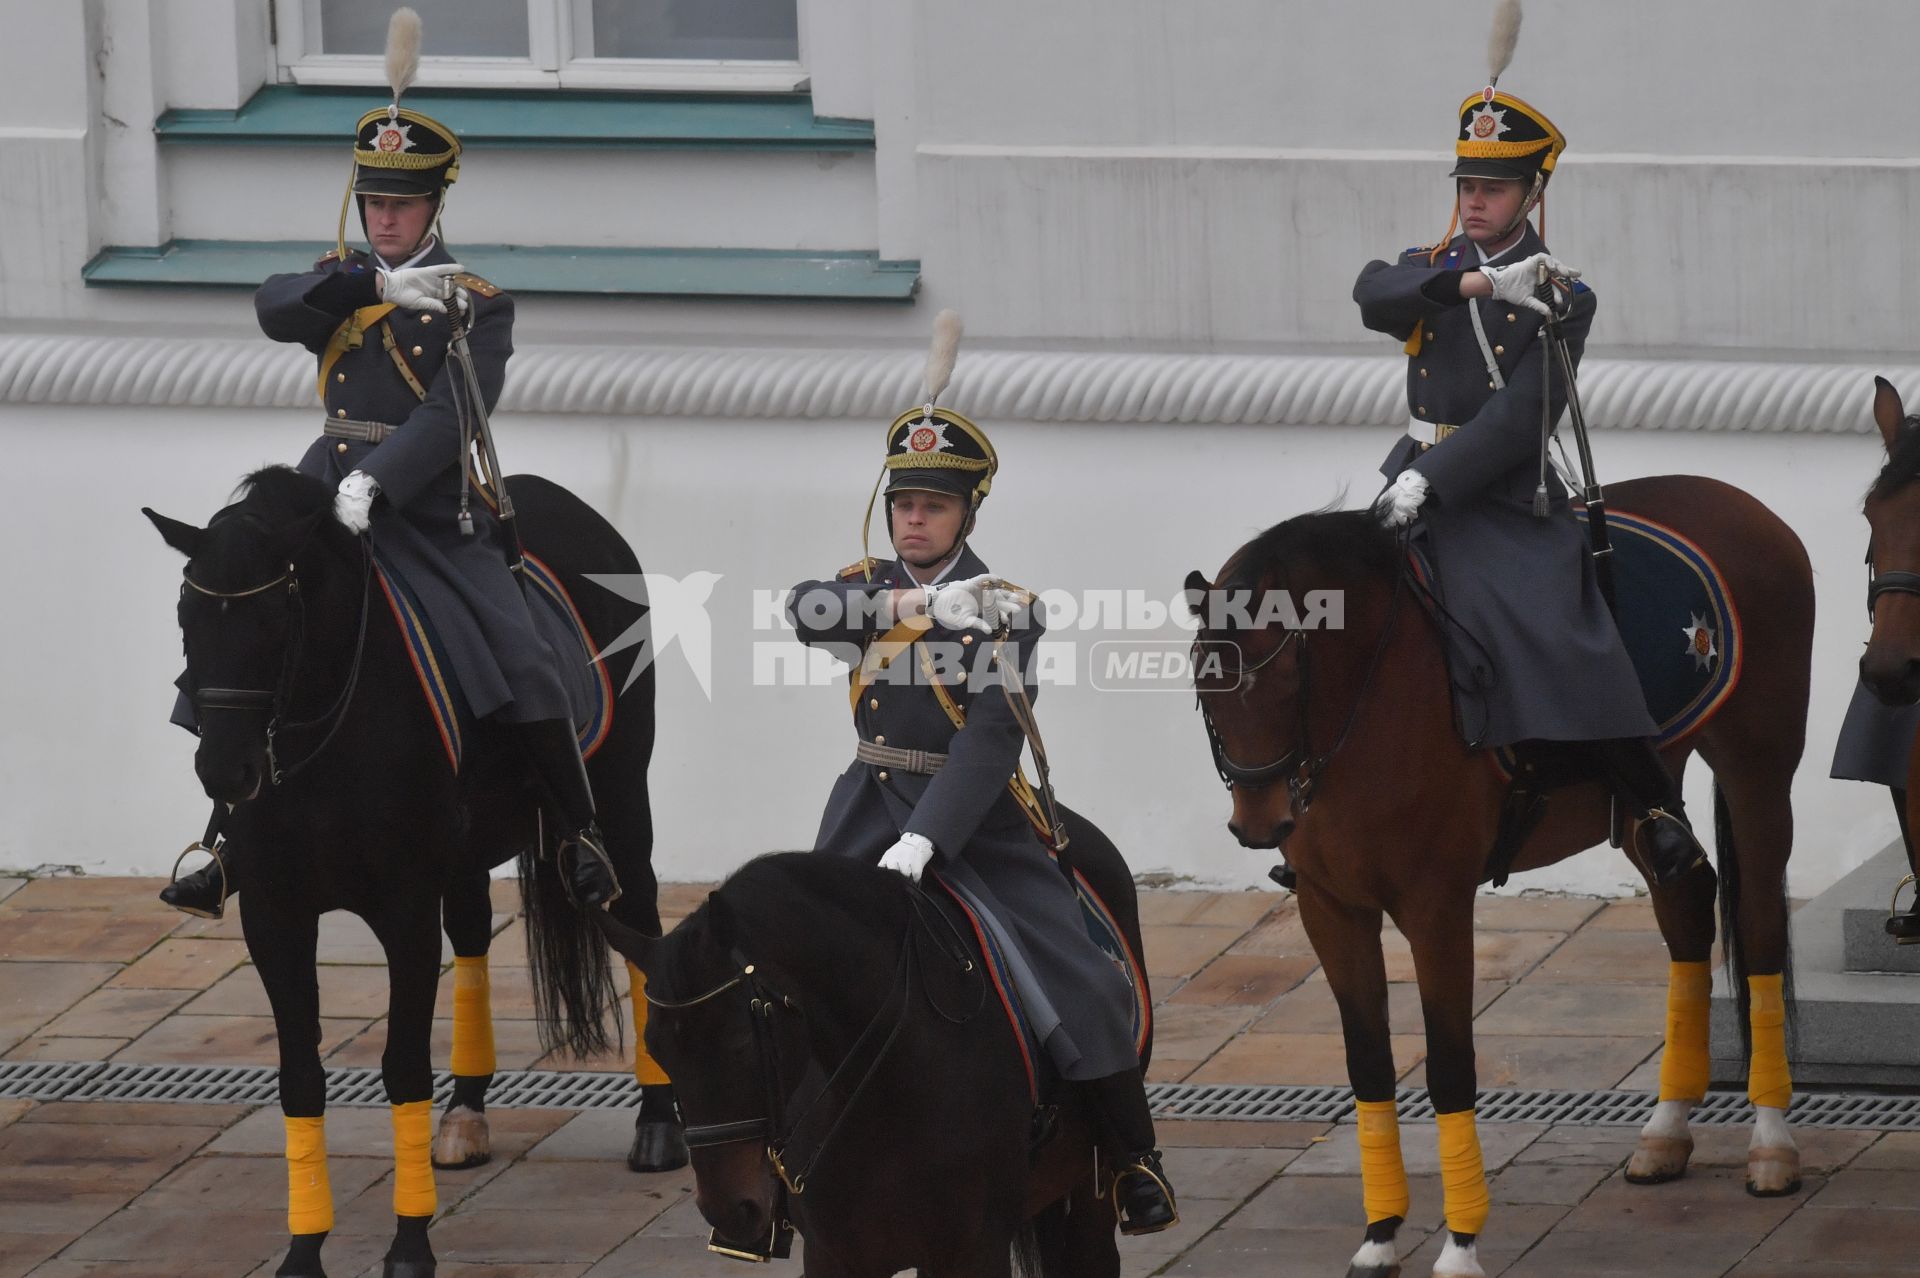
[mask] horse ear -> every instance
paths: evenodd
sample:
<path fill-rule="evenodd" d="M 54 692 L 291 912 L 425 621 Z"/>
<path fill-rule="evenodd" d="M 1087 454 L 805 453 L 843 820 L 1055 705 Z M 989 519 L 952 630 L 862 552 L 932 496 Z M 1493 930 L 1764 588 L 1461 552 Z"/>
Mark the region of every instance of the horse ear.
<path fill-rule="evenodd" d="M 1886 378 L 1876 376 L 1873 414 L 1889 453 L 1893 451 L 1900 435 L 1905 419 L 1903 405 L 1900 395 Z"/>
<path fill-rule="evenodd" d="M 196 555 L 205 538 L 205 530 L 162 515 L 149 508 L 143 507 L 142 512 L 154 525 L 166 543 L 190 559 Z"/>
<path fill-rule="evenodd" d="M 1184 594 L 1187 605 L 1192 615 L 1196 618 L 1202 617 L 1205 596 L 1214 588 L 1201 571 L 1196 569 L 1190 572 L 1184 580 Z"/>

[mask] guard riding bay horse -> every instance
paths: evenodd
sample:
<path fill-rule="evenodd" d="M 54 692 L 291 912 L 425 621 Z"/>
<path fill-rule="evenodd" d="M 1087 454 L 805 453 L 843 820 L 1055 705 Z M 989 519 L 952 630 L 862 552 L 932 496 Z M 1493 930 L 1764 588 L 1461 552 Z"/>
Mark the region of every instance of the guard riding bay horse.
<path fill-rule="evenodd" d="M 890 871 L 816 852 L 760 857 L 734 874 L 663 941 L 614 934 L 617 945 L 648 975 L 647 1048 L 676 1078 L 696 1180 L 696 1205 L 713 1229 L 712 1248 L 742 1257 L 784 1256 L 797 1228 L 809 1278 L 881 1278 L 915 1268 L 929 1278 L 1005 1278 L 1016 1247 L 1026 1272 L 1054 1278 L 1117 1278 L 1119 1268 L 1110 1168 L 1097 1152 L 1094 1111 L 1069 1083 L 1036 1100 L 1019 1038 L 993 989 L 971 926 L 948 912 L 933 870 L 919 887 Z M 1063 809 L 1076 869 L 1100 896 L 1136 957 L 1140 939 L 1132 880 L 1123 860 L 1096 828 Z"/>
<path fill-rule="evenodd" d="M 1378 1278 L 1399 1273 L 1395 1235 L 1409 1207 L 1399 1141 L 1381 928 L 1389 915 L 1410 943 L 1426 1023 L 1428 1088 L 1436 1111 L 1449 1239 L 1434 1274 L 1480 1275 L 1474 1249 L 1489 1203 L 1475 1121 L 1473 896 L 1488 872 L 1507 783 L 1492 752 L 1469 750 L 1454 723 L 1442 623 L 1424 608 L 1401 541 L 1364 510 L 1304 515 L 1274 527 L 1234 553 L 1212 586 L 1196 572 L 1187 588 L 1252 593 L 1344 592 L 1344 629 L 1312 630 L 1205 622 L 1201 641 L 1231 641 L 1241 655 L 1198 680 L 1198 699 L 1232 803 L 1231 831 L 1249 848 L 1281 848 L 1297 873 L 1300 913 L 1340 1009 L 1358 1115 L 1367 1232 L 1348 1274 Z M 1748 995 L 1755 1128 L 1747 1164 L 1749 1192 L 1774 1196 L 1798 1188 L 1800 1160 L 1784 1118 L 1791 1091 L 1786 1058 L 1782 975 L 1788 958 L 1784 872 L 1793 837 L 1789 787 L 1803 747 L 1813 613 L 1810 562 L 1792 530 L 1750 496 L 1709 478 L 1661 477 L 1610 487 L 1613 508 L 1669 529 L 1717 568 L 1740 628 L 1741 662 L 1718 712 L 1663 752 L 1676 775 L 1696 751 L 1714 771 L 1721 911 L 1736 993 Z M 1655 914 L 1672 960 L 1659 1104 L 1628 1166 L 1627 1179 L 1644 1184 L 1682 1176 L 1692 1148 L 1686 1120 L 1709 1082 L 1708 1024 L 1716 883 L 1705 864 L 1652 891 Z M 1520 871 L 1554 863 L 1608 838 L 1610 810 L 1599 784 L 1587 782 L 1556 793 L 1511 865 Z M 1675 618 L 1672 653 L 1684 660 L 1683 618 Z"/>
<path fill-rule="evenodd" d="M 538 797 L 506 730 L 434 711 L 400 626 L 407 597 L 378 571 L 369 544 L 335 522 L 331 487 L 281 466 L 252 474 L 241 497 L 201 529 L 146 511 L 167 542 L 188 557 L 178 610 L 200 732 L 194 767 L 209 797 L 234 806 L 225 821 L 226 846 L 245 854 L 242 923 L 247 946 L 272 1004 L 280 1053 L 279 1092 L 287 1129 L 290 1249 L 279 1275 L 321 1276 L 320 1247 L 334 1219 L 326 1167 L 316 948 L 319 915 L 342 908 L 367 921 L 389 963 L 389 1026 L 381 1070 L 394 1124 L 396 1235 L 387 1256 L 387 1278 L 430 1278 L 435 1264 L 425 1231 L 437 1204 L 428 1143 L 433 1084 L 430 1042 L 444 926 L 455 955 L 453 1100 L 430 1156 L 442 1166 L 473 1166 L 489 1157 L 483 1099 L 495 1068 L 486 960 L 492 925 L 487 870 L 519 854 L 535 1002 L 543 1042 L 586 1054 L 608 1047 L 604 1013 L 617 1006 L 608 952 L 596 926 L 570 906 L 552 860 L 536 856 Z M 625 893 L 613 907 L 628 927 L 658 933 L 646 773 L 654 733 L 651 671 L 623 701 L 589 766 L 607 846 Z M 510 480 L 529 554 L 542 555 L 589 636 L 612 637 L 638 618 L 639 609 L 606 590 L 582 588 L 582 573 L 639 573 L 639 565 L 616 531 L 570 493 L 534 476 Z M 668 1088 L 649 1088 L 635 1150 L 663 1168 L 684 1162 Z M 644 1009 L 635 980 L 636 1026 Z"/>
<path fill-rule="evenodd" d="M 1872 632 L 1859 666 L 1861 679 L 1876 697 L 1889 706 L 1910 706 L 1920 699 L 1920 482 L 1920 418 L 1905 415 L 1900 394 L 1883 378 L 1875 378 L 1874 416 L 1887 448 L 1888 460 L 1866 497 L 1865 512 L 1870 525 L 1869 592 Z M 1920 874 L 1920 862 L 1911 839 L 1920 835 L 1920 779 L 1911 769 L 1920 763 L 1920 749 L 1915 750 L 1909 763 L 1902 828 L 1907 837 L 1910 868 Z M 1920 935 L 1920 897 L 1907 914 L 1890 921 L 1902 941 Z"/>

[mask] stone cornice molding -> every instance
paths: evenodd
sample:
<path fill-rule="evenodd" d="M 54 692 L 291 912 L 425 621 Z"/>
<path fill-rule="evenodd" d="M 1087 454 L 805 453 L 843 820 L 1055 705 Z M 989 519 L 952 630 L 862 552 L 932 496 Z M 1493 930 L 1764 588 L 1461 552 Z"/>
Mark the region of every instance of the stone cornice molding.
<path fill-rule="evenodd" d="M 1404 362 L 1397 357 L 976 350 L 966 351 L 946 400 L 979 419 L 1081 422 L 1383 426 L 1405 421 Z M 565 346 L 531 346 L 515 352 L 501 410 L 607 416 L 779 419 L 889 418 L 917 401 L 924 354 L 914 351 Z M 306 352 L 260 340 L 0 334 L 0 404 L 297 409 L 314 404 L 313 359 Z M 1776 362 L 1595 358 L 1582 367 L 1581 391 L 1590 422 L 1605 428 L 1794 433 L 1860 433 L 1870 430 L 1871 377 L 1879 372 L 1904 385 L 1920 383 L 1920 368 Z"/>

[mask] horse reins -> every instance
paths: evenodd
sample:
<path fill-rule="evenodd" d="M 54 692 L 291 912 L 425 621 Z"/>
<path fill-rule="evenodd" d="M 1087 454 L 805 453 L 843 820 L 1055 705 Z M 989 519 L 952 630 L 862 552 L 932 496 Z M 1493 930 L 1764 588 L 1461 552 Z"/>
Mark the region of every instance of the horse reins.
<path fill-rule="evenodd" d="M 744 992 L 760 1073 L 765 1113 L 753 1118 L 685 1126 L 683 1136 L 690 1150 L 754 1140 L 764 1141 L 768 1158 L 784 1190 L 801 1197 L 820 1163 L 909 1022 L 916 965 L 918 925 L 930 931 L 926 893 L 915 884 L 911 898 L 914 914 L 903 933 L 895 975 L 880 1006 L 809 1104 L 789 1120 L 786 1085 L 770 1017 L 777 1008 L 805 1015 L 795 998 L 771 990 L 737 950 L 732 956 L 740 968 L 733 976 L 696 997 L 680 1001 L 657 998 L 650 988 L 645 995 L 651 1007 L 677 1012 L 705 1004 L 738 987 Z M 797 1170 L 788 1167 L 795 1159 L 797 1137 L 844 1076 L 848 1075 L 884 1028 L 886 1034 L 825 1131 Z M 954 936 L 955 949 L 939 946 L 967 975 L 976 969 L 951 921 L 936 912 L 936 916 Z M 949 1024 L 969 1022 L 985 1004 L 986 984 L 983 973 L 977 1004 L 962 1016 L 951 1015 L 927 992 L 927 1003 Z M 897 1000 L 899 1010 L 888 1025 L 888 1012 Z"/>
<path fill-rule="evenodd" d="M 320 715 L 306 720 L 283 721 L 291 705 L 306 637 L 306 610 L 295 566 L 291 561 L 280 575 L 264 583 L 235 591 L 217 591 L 194 580 L 189 571 L 183 573 L 183 585 L 206 597 L 228 601 L 256 597 L 285 583 L 290 608 L 296 619 L 283 654 L 280 675 L 273 689 L 233 688 L 196 688 L 191 698 L 197 710 L 266 710 L 270 716 L 265 730 L 269 780 L 276 787 L 300 773 L 324 751 L 338 733 L 355 692 L 365 650 L 373 573 L 373 558 L 370 544 L 364 536 L 361 540 L 362 560 L 362 587 L 354 651 L 346 679 L 331 704 Z M 326 735 L 304 756 L 283 769 L 277 752 L 277 737 L 281 732 L 307 730 L 326 725 Z"/>
<path fill-rule="evenodd" d="M 1255 766 L 1241 764 L 1231 758 L 1202 696 L 1196 686 L 1196 706 L 1203 720 L 1216 769 L 1227 789 L 1260 789 L 1289 773 L 1287 783 L 1292 807 L 1301 814 L 1308 810 L 1319 780 L 1348 739 L 1364 705 L 1395 627 L 1407 575 L 1403 569 L 1396 577 L 1387 618 L 1382 625 L 1359 689 L 1340 730 L 1328 750 L 1315 755 L 1312 748 L 1311 721 L 1312 651 L 1307 631 L 1292 629 L 1276 648 L 1254 665 L 1240 669 L 1241 676 L 1253 674 L 1273 661 L 1297 638 L 1300 646 L 1300 687 L 1298 697 L 1298 738 L 1293 748 L 1270 762 Z M 1205 639 L 1196 639 L 1196 652 Z"/>

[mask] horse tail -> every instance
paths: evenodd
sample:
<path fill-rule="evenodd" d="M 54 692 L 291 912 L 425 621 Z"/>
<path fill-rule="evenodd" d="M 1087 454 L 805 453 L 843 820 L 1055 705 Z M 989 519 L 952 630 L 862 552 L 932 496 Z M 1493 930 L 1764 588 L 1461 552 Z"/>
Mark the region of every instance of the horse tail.
<path fill-rule="evenodd" d="M 1743 881 L 1729 807 L 1724 793 L 1716 780 L 1713 789 L 1715 852 L 1718 870 L 1720 928 L 1735 1007 L 1735 1019 L 1741 1045 L 1740 1059 L 1744 1065 L 1752 1057 L 1751 1000 L 1748 982 L 1749 970 L 1738 923 Z M 1782 987 L 1790 1061 L 1795 1053 L 1797 1010 L 1795 1001 L 1790 929 L 1783 953 Z"/>
<path fill-rule="evenodd" d="M 1036 1217 L 1025 1222 L 1014 1237 L 1012 1248 L 1012 1258 L 1015 1271 L 1022 1278 L 1046 1278 L 1046 1267 L 1038 1230 Z M 1042 1216 L 1058 1212 L 1060 1208 L 1056 1203 L 1043 1211 Z"/>
<path fill-rule="evenodd" d="M 522 849 L 518 864 L 527 935 L 527 949 L 539 1039 L 544 1052 L 564 1048 L 579 1059 L 624 1049 L 624 1025 L 608 947 L 595 922 L 568 898 L 560 876 L 557 857 L 541 856 L 536 845 Z M 607 1011 L 612 1011 L 613 1032 L 609 1035 Z"/>

